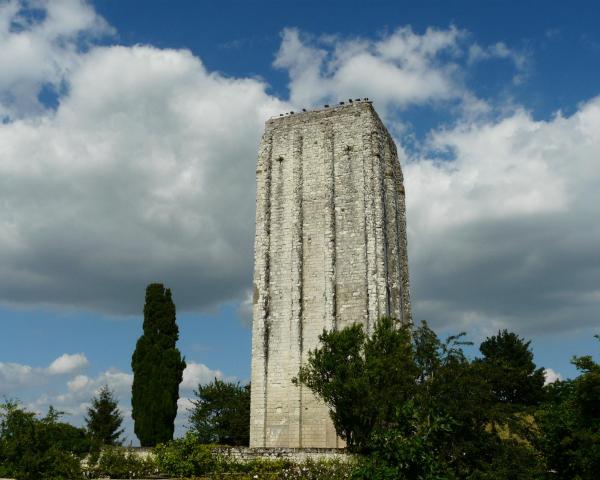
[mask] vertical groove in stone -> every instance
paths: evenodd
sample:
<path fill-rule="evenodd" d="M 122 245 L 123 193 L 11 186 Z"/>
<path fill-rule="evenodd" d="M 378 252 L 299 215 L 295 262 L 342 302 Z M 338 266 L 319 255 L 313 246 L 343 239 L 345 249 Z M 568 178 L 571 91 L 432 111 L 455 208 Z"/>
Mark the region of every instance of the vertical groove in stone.
<path fill-rule="evenodd" d="M 395 274 L 398 287 L 396 293 L 398 297 L 396 300 L 397 304 L 397 312 L 395 312 L 395 316 L 401 323 L 405 323 L 403 308 L 403 294 L 402 275 L 401 232 L 399 220 L 400 211 L 400 207 L 398 199 L 400 193 L 398 190 L 398 186 L 399 166 L 397 158 L 395 154 L 395 147 L 392 151 L 392 161 L 396 164 L 392 165 L 394 201 L 395 222 L 395 246 L 396 268 Z"/>
<path fill-rule="evenodd" d="M 260 219 L 257 223 L 256 252 L 256 259 L 257 265 L 255 283 L 255 300 L 258 304 L 258 325 L 254 326 L 256 333 L 253 340 L 260 344 L 254 348 L 262 351 L 262 360 L 263 364 L 260 370 L 262 386 L 261 398 L 262 422 L 263 426 L 260 444 L 266 446 L 267 381 L 268 377 L 270 297 L 269 293 L 270 275 L 270 244 L 271 222 L 271 197 L 272 135 L 265 142 L 264 150 L 257 175 L 263 175 L 262 190 L 258 197 L 262 202 L 262 211 L 259 211 Z"/>
<path fill-rule="evenodd" d="M 367 137 L 365 145 L 367 152 L 367 162 L 365 174 L 366 221 L 367 225 L 368 292 L 368 319 L 366 327 L 366 332 L 370 334 L 375 323 L 380 314 L 379 307 L 379 293 L 378 270 L 379 265 L 378 252 L 377 223 L 376 198 L 377 194 L 376 181 L 374 173 L 375 167 L 375 159 L 372 147 L 372 133 L 370 132 Z"/>
<path fill-rule="evenodd" d="M 335 330 L 337 325 L 336 319 L 337 311 L 336 284 L 336 222 L 335 199 L 335 142 L 333 130 L 328 129 L 326 135 L 325 142 L 326 156 L 325 154 L 326 170 L 326 178 L 324 183 L 325 193 L 326 216 L 325 221 L 326 226 L 325 231 L 325 268 L 326 282 L 325 286 L 326 318 L 326 325 L 329 330 Z"/>
<path fill-rule="evenodd" d="M 397 217 L 397 223 L 400 231 L 399 238 L 400 263 L 399 267 L 400 275 L 402 315 L 402 321 L 406 323 L 412 323 L 412 317 L 410 297 L 407 243 L 406 210 L 405 201 L 405 191 L 403 183 L 403 175 L 400 164 L 398 162 L 398 175 L 396 180 L 397 186 L 397 196 L 398 208 L 396 213 Z"/>
<path fill-rule="evenodd" d="M 389 316 L 391 312 L 390 297 L 391 293 L 388 256 L 389 250 L 387 226 L 388 222 L 387 218 L 388 212 L 387 198 L 384 171 L 386 164 L 389 160 L 384 149 L 382 136 L 378 132 L 373 134 L 372 138 L 374 143 L 373 147 L 374 153 L 373 158 L 374 162 L 376 187 L 375 191 L 376 197 L 377 239 L 377 252 L 379 272 L 378 277 L 381 283 L 379 287 L 380 291 L 380 307 L 379 313 L 381 316 L 383 308 L 385 316 Z"/>
<path fill-rule="evenodd" d="M 368 198 L 367 194 L 368 188 L 367 176 L 368 160 L 369 156 L 365 152 L 365 148 L 370 138 L 368 134 L 362 134 L 362 148 L 362 191 L 362 206 L 363 210 L 362 223 L 364 238 L 363 260 L 364 264 L 365 305 L 365 312 L 363 322 L 365 329 L 368 330 L 370 315 L 370 295 L 371 291 L 370 286 L 370 273 L 369 262 L 370 258 L 369 251 L 369 233 L 370 223 L 368 219 Z"/>
<path fill-rule="evenodd" d="M 293 212 L 292 245 L 291 285 L 292 315 L 290 333 L 291 338 L 290 353 L 293 359 L 292 364 L 296 370 L 300 368 L 303 349 L 303 222 L 303 136 L 295 135 L 293 141 Z M 292 390 L 290 410 L 298 409 L 298 445 L 302 447 L 302 396 L 300 388 L 296 386 L 296 390 Z M 290 421 L 290 433 L 292 427 Z"/>
<path fill-rule="evenodd" d="M 396 303 L 397 307 L 394 315 L 401 323 L 405 323 L 403 304 L 403 291 L 404 289 L 402 281 L 402 230 L 401 219 L 402 213 L 399 198 L 402 193 L 398 190 L 402 183 L 401 176 L 402 175 L 394 141 L 388 138 L 388 147 L 390 151 L 391 166 L 393 199 L 394 215 L 394 228 L 395 226 L 394 237 L 395 261 L 396 265 L 394 274 L 395 278 L 394 280 L 397 284 L 396 296 L 397 294 Z"/>
<path fill-rule="evenodd" d="M 369 147 L 371 168 L 370 176 L 371 192 L 370 191 L 372 215 L 373 263 L 372 273 L 375 286 L 375 298 L 373 304 L 373 313 L 369 327 L 368 333 L 371 334 L 375 323 L 380 316 L 385 312 L 387 303 L 386 298 L 387 280 L 386 269 L 385 246 L 383 200 L 381 165 L 382 161 L 380 148 L 379 135 L 377 131 L 372 131 L 370 137 Z"/>

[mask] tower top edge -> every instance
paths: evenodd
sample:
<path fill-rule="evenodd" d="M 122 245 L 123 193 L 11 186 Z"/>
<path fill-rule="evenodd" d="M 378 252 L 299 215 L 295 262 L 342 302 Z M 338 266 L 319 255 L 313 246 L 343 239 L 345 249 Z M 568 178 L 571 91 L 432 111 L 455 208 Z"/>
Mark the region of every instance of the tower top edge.
<path fill-rule="evenodd" d="M 299 112 L 294 111 L 280 114 L 270 118 L 266 122 L 266 129 L 275 127 L 315 121 L 343 114 L 351 113 L 353 111 L 368 111 L 373 115 L 378 118 L 378 116 L 370 100 L 366 99 L 358 99 L 350 102 L 341 102 L 336 105 L 325 105 L 324 107 L 310 110 L 303 110 Z"/>

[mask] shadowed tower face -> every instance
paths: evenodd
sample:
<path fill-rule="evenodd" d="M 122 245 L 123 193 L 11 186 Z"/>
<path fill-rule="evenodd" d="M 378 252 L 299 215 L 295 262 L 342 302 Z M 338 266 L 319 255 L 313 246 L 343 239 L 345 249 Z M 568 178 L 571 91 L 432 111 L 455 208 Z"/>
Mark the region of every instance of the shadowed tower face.
<path fill-rule="evenodd" d="M 394 142 L 369 102 L 355 102 L 344 106 L 272 119 L 267 122 L 260 147 L 256 173 L 257 182 L 252 362 L 250 447 L 343 447 L 343 442 L 337 437 L 326 406 L 306 388 L 292 383 L 302 363 L 306 362 L 309 350 L 316 348 L 323 329 L 337 329 L 359 322 L 370 333 L 377 318 L 383 315 L 393 316 L 404 322 L 411 321 L 409 294 L 403 178 Z"/>

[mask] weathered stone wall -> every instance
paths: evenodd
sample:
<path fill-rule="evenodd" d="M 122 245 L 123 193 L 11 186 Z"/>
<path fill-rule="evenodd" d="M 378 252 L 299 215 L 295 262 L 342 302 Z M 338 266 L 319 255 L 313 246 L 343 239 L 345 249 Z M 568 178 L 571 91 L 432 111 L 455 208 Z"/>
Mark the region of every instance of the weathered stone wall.
<path fill-rule="evenodd" d="M 343 450 L 335 448 L 259 448 L 237 447 L 219 447 L 214 450 L 214 454 L 224 458 L 236 461 L 243 462 L 260 459 L 272 460 L 281 459 L 288 460 L 297 463 L 301 463 L 308 460 L 319 461 L 333 461 L 348 462 L 353 461 L 356 457 Z"/>
<path fill-rule="evenodd" d="M 256 174 L 257 178 L 251 409 L 250 447 L 344 447 L 336 435 L 326 407 L 305 387 L 292 385 L 292 381 L 311 349 L 316 348 L 320 332 L 361 322 L 369 333 L 380 315 L 391 315 L 409 323 L 411 319 L 408 280 L 404 192 L 402 175 L 394 143 L 370 103 L 365 101 L 326 109 L 271 119 L 267 123 L 259 151 Z"/>

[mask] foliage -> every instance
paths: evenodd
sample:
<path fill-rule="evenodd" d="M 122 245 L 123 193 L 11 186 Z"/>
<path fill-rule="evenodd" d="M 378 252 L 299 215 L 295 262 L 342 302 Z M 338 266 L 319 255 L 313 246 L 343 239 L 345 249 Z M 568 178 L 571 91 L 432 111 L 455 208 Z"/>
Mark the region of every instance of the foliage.
<path fill-rule="evenodd" d="M 328 460 L 315 461 L 308 460 L 301 463 L 295 464 L 290 464 L 282 469 L 279 474 L 274 478 L 289 480 L 347 480 L 351 477 L 355 467 L 352 462 L 348 462 Z M 252 479 L 257 478 L 253 474 Z M 258 478 L 262 478 L 259 474 Z"/>
<path fill-rule="evenodd" d="M 308 362 L 300 368 L 297 381 L 303 383 L 320 396 L 329 407 L 331 416 L 338 435 L 345 440 L 349 448 L 356 451 L 365 450 L 373 428 L 384 428 L 393 422 L 394 405 L 407 398 L 416 376 L 410 344 L 410 332 L 407 326 L 398 325 L 392 318 L 381 318 L 372 337 L 367 338 L 361 325 L 353 325 L 342 330 L 329 332 L 324 331 L 320 337 L 321 348 L 310 352 Z M 387 373 L 381 375 L 382 370 Z"/>
<path fill-rule="evenodd" d="M 212 453 L 215 446 L 202 444 L 193 433 L 188 432 L 185 437 L 157 445 L 154 450 L 157 466 L 162 473 L 180 477 L 204 474 L 218 469 L 218 460 Z"/>
<path fill-rule="evenodd" d="M 483 374 L 490 385 L 496 401 L 501 404 L 524 406 L 538 405 L 543 397 L 543 388 L 545 379 L 543 367 L 536 369 L 533 359 L 533 354 L 530 349 L 530 341 L 526 342 L 514 333 L 503 330 L 494 336 L 488 338 L 479 346 L 483 357 L 480 361 Z"/>
<path fill-rule="evenodd" d="M 191 400 L 194 406 L 190 411 L 190 425 L 198 440 L 202 443 L 215 443 L 227 445 L 249 445 L 250 407 L 250 385 L 241 386 L 239 383 L 225 382 L 215 378 L 213 382 L 206 385 L 199 385 L 195 394 L 198 400 Z"/>
<path fill-rule="evenodd" d="M 144 311 L 143 334 L 138 340 L 132 358 L 132 368 L 134 375 L 132 390 L 132 416 L 134 420 L 134 430 L 142 446 L 152 446 L 172 439 L 174 430 L 174 422 L 177 412 L 177 401 L 179 397 L 179 387 L 186 364 L 176 346 L 179 333 L 176 321 L 176 313 L 170 290 L 164 288 L 162 284 L 149 284 L 146 290 Z"/>
<path fill-rule="evenodd" d="M 539 478 L 542 470 L 542 460 L 527 442 L 532 430 L 531 420 L 525 413 L 524 404 L 531 404 L 533 386 L 528 391 L 527 401 L 520 404 L 515 401 L 511 409 L 498 407 L 505 401 L 498 394 L 497 382 L 508 369 L 512 375 L 505 386 L 533 377 L 537 385 L 540 370 L 535 369 L 527 344 L 515 335 L 504 332 L 485 341 L 482 348 L 483 360 L 471 361 L 463 354 L 463 334 L 450 337 L 444 342 L 424 323 L 412 331 L 391 319 L 383 318 L 376 325 L 372 336 L 368 338 L 358 324 L 340 331 L 324 332 L 321 336 L 321 348 L 310 352 L 308 363 L 300 369 L 298 380 L 308 386 L 328 404 L 338 434 L 347 440 L 351 449 L 368 454 L 355 474 L 357 478 L 400 478 L 419 479 L 458 478 L 507 478 L 524 479 Z M 501 463 L 508 458 L 512 460 L 505 466 Z"/>
<path fill-rule="evenodd" d="M 0 476 L 12 476 L 18 479 L 59 479 L 63 478 L 74 479 L 81 478 L 80 460 L 79 456 L 89 448 L 84 430 L 56 421 L 61 414 L 51 407 L 47 415 L 40 419 L 33 413 L 25 410 L 15 402 L 10 401 L 0 405 Z"/>
<path fill-rule="evenodd" d="M 174 440 L 156 446 L 154 450 L 156 465 L 162 474 L 177 477 L 201 476 L 205 478 L 235 478 L 239 480 L 274 479 L 299 480 L 336 480 L 349 479 L 355 466 L 352 462 L 326 461 L 316 461 L 308 460 L 298 464 L 286 459 L 256 459 L 245 461 L 237 461 L 223 456 L 215 451 L 216 445 L 201 444 L 198 438 L 194 433 L 188 432 L 184 438 Z"/>
<path fill-rule="evenodd" d="M 441 417 L 434 417 L 422 418 L 423 413 L 411 399 L 400 406 L 397 413 L 398 424 L 395 428 L 378 430 L 371 435 L 370 444 L 372 451 L 370 455 L 363 457 L 359 467 L 354 473 L 355 478 L 366 479 L 431 478 L 449 478 L 441 476 L 447 469 L 442 459 L 440 449 L 446 446 L 444 440 L 449 439 L 452 426 L 452 422 L 449 418 Z"/>
<path fill-rule="evenodd" d="M 158 473 L 157 465 L 152 455 L 141 456 L 122 447 L 110 446 L 101 450 L 100 454 L 89 459 L 85 468 L 85 474 L 87 478 L 148 478 Z"/>
<path fill-rule="evenodd" d="M 124 430 L 120 429 L 123 419 L 123 417 L 118 407 L 118 402 L 114 397 L 114 393 L 109 389 L 108 385 L 104 385 L 96 397 L 91 400 L 92 405 L 87 410 L 87 415 L 85 419 L 88 431 L 94 439 L 105 445 L 116 445 L 120 444 L 119 438 L 122 434 Z"/>
<path fill-rule="evenodd" d="M 553 473 L 552 477 L 560 480 L 575 479 L 586 480 L 596 479 L 600 469 L 600 365 L 592 360 L 591 356 L 574 357 L 572 361 L 582 374 L 574 380 L 558 381 L 546 387 L 546 400 L 536 412 L 535 417 L 539 432 L 535 439 L 535 443 L 546 459 L 548 466 Z"/>

